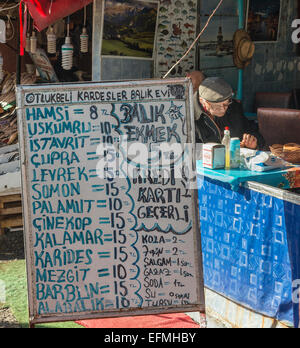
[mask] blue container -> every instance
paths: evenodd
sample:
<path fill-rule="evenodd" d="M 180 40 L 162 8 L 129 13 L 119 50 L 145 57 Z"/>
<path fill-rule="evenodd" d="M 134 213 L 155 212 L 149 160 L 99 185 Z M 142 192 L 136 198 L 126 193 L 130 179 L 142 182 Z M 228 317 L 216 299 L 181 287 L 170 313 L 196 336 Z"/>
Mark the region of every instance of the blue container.
<path fill-rule="evenodd" d="M 230 167 L 233 168 L 239 168 L 240 166 L 240 139 L 238 138 L 231 138 L 230 145 Z"/>

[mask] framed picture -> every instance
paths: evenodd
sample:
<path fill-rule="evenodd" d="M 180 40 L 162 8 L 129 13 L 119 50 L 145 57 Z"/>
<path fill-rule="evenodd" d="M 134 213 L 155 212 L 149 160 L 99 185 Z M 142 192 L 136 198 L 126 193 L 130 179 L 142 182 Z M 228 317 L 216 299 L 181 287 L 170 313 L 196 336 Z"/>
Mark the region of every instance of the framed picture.
<path fill-rule="evenodd" d="M 220 67 L 233 67 L 233 38 L 234 34 L 238 27 L 239 20 L 237 16 L 217 16 L 214 21 L 211 21 L 211 25 L 207 27 L 207 30 L 203 34 L 200 40 L 200 65 L 201 69 L 204 69 Z M 207 22 L 201 17 L 203 23 Z"/>
<path fill-rule="evenodd" d="M 279 24 L 280 20 L 281 4 L 281 0 L 248 0 L 247 21 L 247 30 L 253 42 L 276 42 L 278 39 Z"/>
<path fill-rule="evenodd" d="M 233 71 L 237 74 L 236 68 L 234 70 L 233 55 L 234 46 L 233 43 L 233 37 L 235 32 L 238 28 L 239 24 L 238 5 L 238 1 L 234 0 L 226 0 L 212 19 L 202 36 L 198 45 L 199 51 L 198 58 L 199 56 L 199 67 L 212 77 L 219 70 L 223 71 L 223 69 Z M 203 28 L 212 12 L 218 4 L 217 0 L 211 1 L 202 1 L 200 8 L 200 26 Z"/>
<path fill-rule="evenodd" d="M 103 27 L 102 56 L 106 56 L 130 58 L 153 59 L 154 55 L 158 20 L 159 2 L 153 0 L 149 1 L 131 0 L 105 0 Z"/>

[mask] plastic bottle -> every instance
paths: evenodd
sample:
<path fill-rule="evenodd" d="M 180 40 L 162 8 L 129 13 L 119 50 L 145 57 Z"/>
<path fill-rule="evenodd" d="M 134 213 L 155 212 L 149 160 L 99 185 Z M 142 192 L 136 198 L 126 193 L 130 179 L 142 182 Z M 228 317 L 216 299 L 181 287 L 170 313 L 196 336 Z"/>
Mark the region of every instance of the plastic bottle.
<path fill-rule="evenodd" d="M 222 144 L 225 145 L 225 169 L 230 169 L 230 140 L 231 142 L 230 133 L 229 127 L 225 127 L 224 136 L 222 140 Z"/>
<path fill-rule="evenodd" d="M 31 51 L 31 44 L 30 33 L 27 33 L 26 40 L 26 46 L 25 48 L 26 52 L 30 53 Z"/>
<path fill-rule="evenodd" d="M 49 29 L 47 36 L 47 52 L 50 54 L 55 54 L 56 52 L 56 36 L 54 30 L 55 29 L 51 26 Z"/>
<path fill-rule="evenodd" d="M 32 54 L 36 54 L 37 48 L 37 39 L 36 34 L 33 30 L 32 35 L 30 39 L 31 47 L 31 52 Z"/>
<path fill-rule="evenodd" d="M 65 43 L 61 48 L 62 52 L 62 68 L 65 70 L 71 70 L 73 66 L 73 55 L 74 47 L 71 43 L 71 37 L 66 36 Z"/>
<path fill-rule="evenodd" d="M 89 38 L 87 32 L 87 30 L 84 26 L 82 33 L 80 37 L 80 49 L 82 53 L 87 53 L 88 51 L 88 42 Z"/>

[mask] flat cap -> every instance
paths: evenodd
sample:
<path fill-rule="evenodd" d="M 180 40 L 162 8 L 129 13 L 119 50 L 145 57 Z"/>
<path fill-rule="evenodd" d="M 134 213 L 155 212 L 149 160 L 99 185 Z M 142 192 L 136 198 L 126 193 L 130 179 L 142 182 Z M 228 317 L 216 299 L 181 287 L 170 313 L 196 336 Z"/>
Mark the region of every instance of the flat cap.
<path fill-rule="evenodd" d="M 233 93 L 231 86 L 223 79 L 218 77 L 207 77 L 202 83 L 199 87 L 199 96 L 209 102 L 222 102 L 232 97 Z"/>

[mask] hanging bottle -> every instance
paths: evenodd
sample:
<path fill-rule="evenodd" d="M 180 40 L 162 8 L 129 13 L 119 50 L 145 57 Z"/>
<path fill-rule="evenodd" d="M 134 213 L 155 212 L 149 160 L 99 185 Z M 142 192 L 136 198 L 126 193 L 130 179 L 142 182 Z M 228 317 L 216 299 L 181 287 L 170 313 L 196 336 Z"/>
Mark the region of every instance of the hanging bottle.
<path fill-rule="evenodd" d="M 229 127 L 225 127 L 224 136 L 222 140 L 222 144 L 225 146 L 225 169 L 230 169 L 230 141 L 231 143 L 230 132 Z"/>
<path fill-rule="evenodd" d="M 73 66 L 73 59 L 74 47 L 71 42 L 70 31 L 70 17 L 68 17 L 67 20 L 67 35 L 65 39 L 65 44 L 61 46 L 62 58 L 62 68 L 65 70 L 71 70 Z"/>
<path fill-rule="evenodd" d="M 71 70 L 73 66 L 73 54 L 74 48 L 71 42 L 71 37 L 67 36 L 65 40 L 65 43 L 62 47 L 62 68 L 65 70 Z"/>
<path fill-rule="evenodd" d="M 89 37 L 87 33 L 86 22 L 86 7 L 84 7 L 84 23 L 82 31 L 82 34 L 80 36 L 80 49 L 81 53 L 87 53 L 88 51 L 88 49 Z"/>
<path fill-rule="evenodd" d="M 31 23 L 30 16 L 28 16 L 28 25 L 27 23 L 28 28 L 26 36 L 26 42 L 25 51 L 28 53 L 32 52 L 31 51 L 31 42 L 30 33 Z"/>
<path fill-rule="evenodd" d="M 31 34 L 27 33 L 26 38 L 26 46 L 25 48 L 26 52 L 30 53 L 31 51 L 31 42 L 30 35 Z"/>
<path fill-rule="evenodd" d="M 84 26 L 82 33 L 80 37 L 80 43 L 81 53 L 88 53 L 88 44 L 89 38 L 87 32 L 87 30 Z"/>
<path fill-rule="evenodd" d="M 50 54 L 55 54 L 56 52 L 56 36 L 54 32 L 54 29 L 51 25 L 50 27 L 47 36 L 47 52 Z"/>
<path fill-rule="evenodd" d="M 34 32 L 33 30 L 32 35 L 30 39 L 31 46 L 29 47 L 31 47 L 30 52 L 33 54 L 35 54 L 37 50 L 37 39 L 35 31 Z"/>

